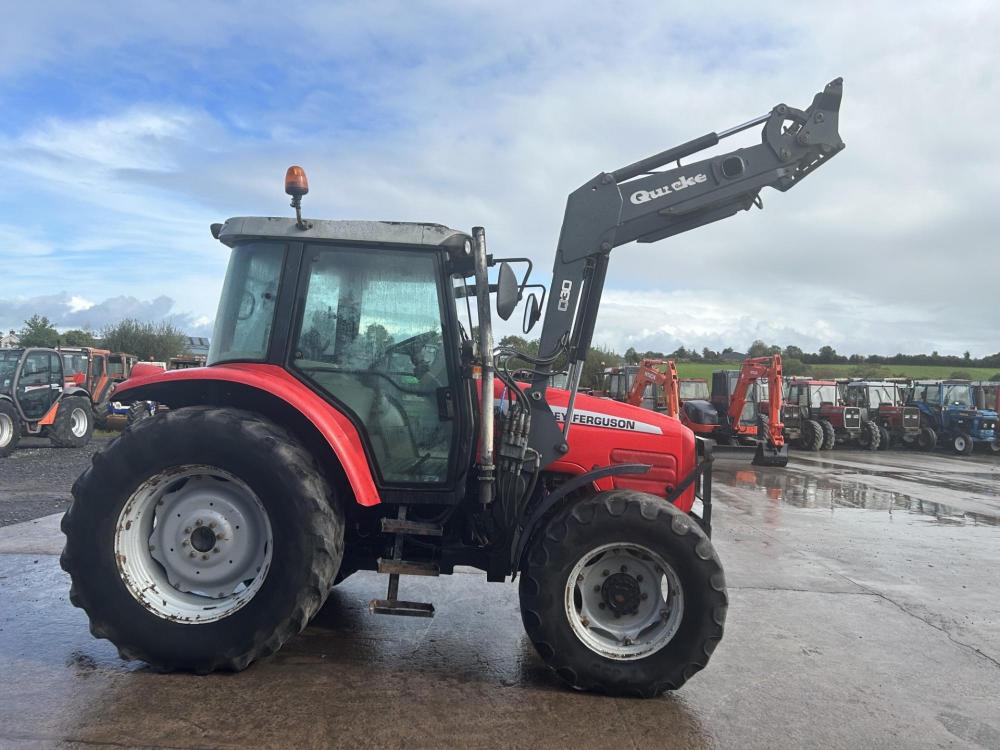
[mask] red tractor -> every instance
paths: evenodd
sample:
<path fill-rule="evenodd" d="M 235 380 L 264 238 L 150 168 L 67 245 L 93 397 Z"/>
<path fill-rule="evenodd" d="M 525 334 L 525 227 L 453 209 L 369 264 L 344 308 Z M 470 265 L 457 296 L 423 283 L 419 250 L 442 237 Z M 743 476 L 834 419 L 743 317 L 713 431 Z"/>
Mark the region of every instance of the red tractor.
<path fill-rule="evenodd" d="M 681 416 L 682 422 L 697 434 L 733 447 L 752 446 L 755 450 L 752 464 L 783 467 L 787 465 L 788 457 L 781 420 L 782 406 L 782 372 L 780 355 L 746 359 L 739 371 L 724 370 L 713 373 L 712 400 L 684 400 Z"/>
<path fill-rule="evenodd" d="M 802 379 L 791 379 L 786 385 L 785 402 L 781 413 L 786 441 L 797 441 L 799 447 L 809 451 L 830 450 L 839 442 L 856 442 L 864 448 L 871 450 L 877 450 L 881 441 L 881 432 L 877 423 L 864 417 L 860 408 L 843 404 L 838 385 L 834 380 Z"/>
<path fill-rule="evenodd" d="M 893 443 L 905 445 L 917 445 L 923 450 L 933 450 L 938 438 L 930 427 L 921 426 L 920 410 L 912 406 L 905 406 L 906 398 L 904 389 L 899 383 L 892 381 L 873 381 L 853 380 L 844 383 L 841 389 L 844 405 L 860 408 L 862 421 L 873 421 L 878 426 L 880 434 L 878 449 L 883 450 L 890 448 Z"/>
<path fill-rule="evenodd" d="M 123 658 L 143 660 L 161 670 L 238 670 L 275 651 L 306 626 L 337 582 L 362 569 L 387 575 L 387 595 L 370 603 L 373 613 L 431 617 L 433 605 L 400 599 L 400 576 L 446 574 L 463 565 L 484 570 L 488 582 L 518 579 L 523 626 L 544 661 L 575 688 L 649 697 L 679 686 L 705 666 L 723 634 L 727 597 L 722 566 L 711 544 L 711 448 L 671 417 L 577 392 L 595 326 L 611 251 L 633 241 L 652 242 L 749 210 L 767 185 L 786 191 L 844 148 L 837 130 L 842 81 L 836 79 L 803 111 L 781 105 L 747 125 L 707 136 L 588 181 L 568 197 L 537 354 L 493 346 L 491 291 L 501 319 L 513 314 L 531 269 L 519 280 L 508 262 L 487 252 L 484 229 L 464 232 L 429 223 L 305 220 L 300 199 L 308 190 L 303 170 L 293 166 L 285 179 L 297 218 L 239 217 L 212 226 L 213 235 L 232 250 L 206 367 L 131 378 L 115 397 L 159 402 L 168 408 L 134 424 L 100 453 L 74 486 L 74 501 L 61 523 L 67 539 L 61 563 L 72 579 L 71 602 L 87 611 L 93 634 L 115 642 Z M 765 123 L 758 145 L 658 171 L 756 123 Z M 568 366 L 568 390 L 545 387 L 558 362 Z M 541 318 L 541 305 L 533 294 L 527 297 L 527 329 Z M 529 364 L 530 383 L 516 382 L 517 363 Z"/>

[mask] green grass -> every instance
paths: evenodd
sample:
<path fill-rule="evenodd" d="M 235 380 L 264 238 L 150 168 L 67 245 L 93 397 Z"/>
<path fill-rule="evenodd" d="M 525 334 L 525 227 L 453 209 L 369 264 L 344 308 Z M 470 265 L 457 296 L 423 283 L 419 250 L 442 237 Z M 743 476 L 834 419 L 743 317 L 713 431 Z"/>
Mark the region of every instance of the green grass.
<path fill-rule="evenodd" d="M 973 380 L 987 380 L 997 373 L 997 368 L 957 368 L 953 366 L 889 365 L 878 366 L 877 372 L 871 369 L 873 365 L 861 365 L 864 377 L 904 377 L 916 379 L 948 379 L 953 373 L 961 372 L 963 378 Z M 738 365 L 732 364 L 723 365 L 692 362 L 678 362 L 677 366 L 679 378 L 703 378 L 710 381 L 712 371 L 725 368 L 738 369 Z M 816 364 L 810 366 L 809 376 L 825 378 L 843 378 L 857 376 L 859 365 L 849 364 L 827 365 Z"/>

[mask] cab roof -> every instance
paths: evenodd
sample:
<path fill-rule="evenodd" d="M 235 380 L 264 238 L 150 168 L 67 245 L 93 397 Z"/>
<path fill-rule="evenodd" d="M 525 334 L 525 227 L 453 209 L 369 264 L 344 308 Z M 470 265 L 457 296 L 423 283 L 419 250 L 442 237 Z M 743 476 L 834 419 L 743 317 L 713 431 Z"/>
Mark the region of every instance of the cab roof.
<path fill-rule="evenodd" d="M 471 237 L 466 233 L 435 223 L 375 221 L 307 220 L 309 227 L 301 230 L 293 218 L 273 217 L 234 217 L 227 220 L 218 231 L 217 238 L 230 247 L 244 240 L 256 238 L 303 241 L 318 240 L 435 247 L 444 247 L 464 254 L 466 242 L 471 242 Z"/>

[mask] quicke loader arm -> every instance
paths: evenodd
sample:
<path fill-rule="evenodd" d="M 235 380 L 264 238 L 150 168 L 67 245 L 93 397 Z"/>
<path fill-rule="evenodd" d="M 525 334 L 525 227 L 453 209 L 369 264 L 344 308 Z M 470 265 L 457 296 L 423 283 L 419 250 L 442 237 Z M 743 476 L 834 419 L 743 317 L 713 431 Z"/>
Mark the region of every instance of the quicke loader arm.
<path fill-rule="evenodd" d="M 837 129 L 843 81 L 839 78 L 829 83 L 804 112 L 779 103 L 768 114 L 719 133 L 713 132 L 620 169 L 596 175 L 569 196 L 561 230 L 539 346 L 541 359 L 564 353 L 568 364 L 570 398 L 563 426 L 558 423 L 545 400 L 546 375 L 540 370 L 533 377 L 529 392 L 531 412 L 529 445 L 539 453 L 542 468 L 568 450 L 567 438 L 573 421 L 573 404 L 582 369 L 593 336 L 611 249 L 633 241 L 654 242 L 731 216 L 756 204 L 761 207 L 760 190 L 769 186 L 783 192 L 790 189 L 845 147 Z M 763 123 L 762 143 L 681 166 L 680 160 L 717 144 L 721 139 Z M 673 169 L 654 171 L 676 161 Z"/>

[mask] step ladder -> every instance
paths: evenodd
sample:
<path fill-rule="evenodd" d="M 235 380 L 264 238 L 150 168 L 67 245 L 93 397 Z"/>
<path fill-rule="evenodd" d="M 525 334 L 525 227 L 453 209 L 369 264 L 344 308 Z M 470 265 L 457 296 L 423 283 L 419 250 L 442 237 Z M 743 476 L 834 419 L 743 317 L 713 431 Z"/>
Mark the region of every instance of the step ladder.
<path fill-rule="evenodd" d="M 381 529 L 383 533 L 395 535 L 392 558 L 379 558 L 377 562 L 378 573 L 389 575 L 388 591 L 385 599 L 374 599 L 369 602 L 370 613 L 404 616 L 434 617 L 434 607 L 431 603 L 411 602 L 398 599 L 399 575 L 439 576 L 439 566 L 435 563 L 402 560 L 403 543 L 406 536 L 443 536 L 443 527 L 437 524 L 406 520 L 407 506 L 400 506 L 396 518 L 381 518 Z"/>

